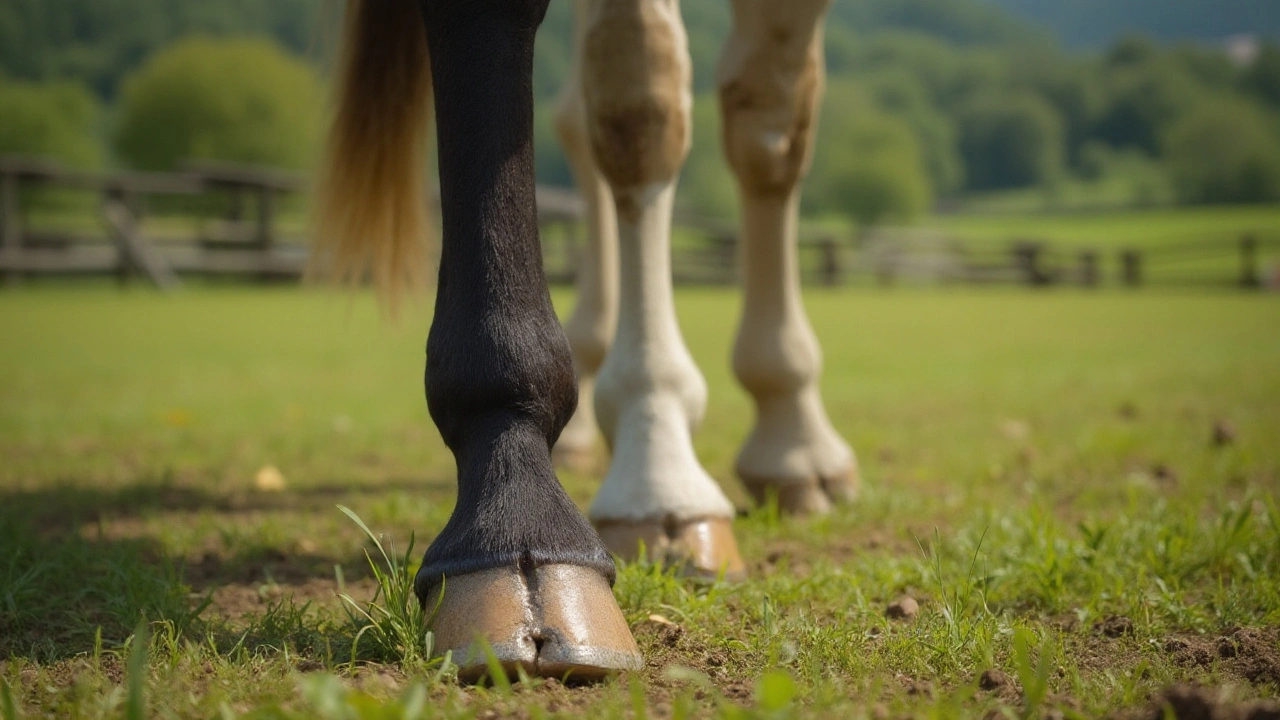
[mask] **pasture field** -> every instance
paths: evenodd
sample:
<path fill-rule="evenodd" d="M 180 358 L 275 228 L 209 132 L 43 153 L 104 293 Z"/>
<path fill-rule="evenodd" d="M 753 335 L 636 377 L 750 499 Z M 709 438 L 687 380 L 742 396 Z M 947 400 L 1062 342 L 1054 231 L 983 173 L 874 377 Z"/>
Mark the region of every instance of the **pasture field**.
<path fill-rule="evenodd" d="M 1127 248 L 1158 250 L 1167 245 L 1199 240 L 1233 242 L 1245 233 L 1253 233 L 1264 239 L 1280 236 L 1280 209 L 1273 205 L 1251 206 L 1191 207 L 1138 210 L 1119 210 L 1101 213 L 989 214 L 961 214 L 937 216 L 928 221 L 928 225 L 943 228 L 962 238 L 977 240 L 1019 238 L 1040 239 L 1074 248 L 1091 248 L 1107 253 Z"/>
<path fill-rule="evenodd" d="M 1273 295 L 942 289 L 809 291 L 805 299 L 825 350 L 824 394 L 832 419 L 860 455 L 865 484 L 859 502 L 820 519 L 796 519 L 749 507 L 731 466 L 751 419 L 750 400 L 735 386 L 727 364 L 739 299 L 729 290 L 680 290 L 677 301 L 686 337 L 708 380 L 712 402 L 696 443 L 702 460 L 744 511 L 735 525 L 751 578 L 738 585 L 701 583 L 641 563 L 622 566 L 615 591 L 648 662 L 644 671 L 586 688 L 533 680 L 464 687 L 414 645 L 382 644 L 344 612 L 339 589 L 364 602 L 375 594 L 363 531 L 334 506 L 347 505 L 401 554 L 415 538 L 412 561 L 450 515 L 453 465 L 428 418 L 421 391 L 426 304 L 383 324 L 371 300 L 289 288 L 191 287 L 170 297 L 105 285 L 33 284 L 0 298 L 0 716 L 348 718 L 455 717 L 1158 717 L 1152 703 L 1172 685 L 1198 683 L 1178 698 L 1241 707 L 1280 694 L 1280 301 Z M 562 472 L 568 492 L 586 507 L 598 477 Z M 886 610 L 905 595 L 919 602 L 917 616 L 892 620 Z"/>

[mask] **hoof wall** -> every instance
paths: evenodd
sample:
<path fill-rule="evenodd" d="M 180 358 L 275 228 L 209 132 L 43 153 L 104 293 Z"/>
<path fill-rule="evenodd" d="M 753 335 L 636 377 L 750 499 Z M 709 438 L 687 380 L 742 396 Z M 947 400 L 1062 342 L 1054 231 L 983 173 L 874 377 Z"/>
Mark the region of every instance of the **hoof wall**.
<path fill-rule="evenodd" d="M 548 565 L 523 574 L 518 568 L 501 568 L 446 578 L 442 600 L 440 584 L 432 587 L 425 596 L 428 611 L 440 604 L 430 627 L 435 634 L 435 655 L 452 651 L 452 662 L 459 667 L 459 677 L 466 681 L 478 680 L 489 672 L 485 642 L 508 676 L 514 676 L 520 667 L 530 676 L 563 679 L 592 680 L 643 667 L 643 660 L 607 582 L 597 571 L 571 565 Z"/>
<path fill-rule="evenodd" d="M 596 528 L 608 549 L 624 559 L 634 560 L 641 556 L 641 546 L 649 559 L 681 566 L 686 574 L 714 578 L 723 574 L 726 579 L 734 581 L 745 579 L 745 568 L 728 518 L 702 518 L 689 521 L 634 521 L 606 520 L 596 522 Z"/>

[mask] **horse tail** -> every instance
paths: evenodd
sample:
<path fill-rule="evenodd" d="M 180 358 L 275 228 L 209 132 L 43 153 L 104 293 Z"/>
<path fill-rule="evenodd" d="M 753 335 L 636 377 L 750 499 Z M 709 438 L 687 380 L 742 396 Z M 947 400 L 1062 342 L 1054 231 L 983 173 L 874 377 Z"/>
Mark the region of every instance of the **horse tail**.
<path fill-rule="evenodd" d="M 426 167 L 432 105 L 431 74 L 421 0 L 347 0 L 340 63 L 336 73 L 336 103 L 314 201 L 314 241 L 311 270 L 323 278 L 351 285 L 371 277 L 379 298 L 393 313 L 405 291 L 423 287 L 429 275 Z"/>

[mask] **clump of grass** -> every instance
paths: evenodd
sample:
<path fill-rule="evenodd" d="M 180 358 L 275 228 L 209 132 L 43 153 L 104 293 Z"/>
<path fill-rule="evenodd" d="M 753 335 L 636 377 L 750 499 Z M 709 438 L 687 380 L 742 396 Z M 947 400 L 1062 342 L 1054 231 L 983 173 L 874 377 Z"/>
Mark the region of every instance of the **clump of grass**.
<path fill-rule="evenodd" d="M 381 564 L 366 549 L 365 554 L 377 585 L 374 597 L 366 602 L 357 601 L 344 591 L 339 594 L 350 622 L 357 629 L 352 645 L 352 664 L 359 658 L 360 641 L 367 635 L 373 644 L 373 659 L 411 664 L 441 664 L 440 673 L 446 672 L 450 665 L 450 657 L 433 658 L 434 634 L 429 630 L 430 616 L 424 610 L 414 591 L 414 575 L 411 571 L 411 559 L 415 542 L 413 534 L 402 557 L 397 557 L 384 546 L 381 540 L 353 510 L 339 504 L 337 508 L 358 525 L 381 555 Z M 343 581 L 339 570 L 340 589 Z"/>

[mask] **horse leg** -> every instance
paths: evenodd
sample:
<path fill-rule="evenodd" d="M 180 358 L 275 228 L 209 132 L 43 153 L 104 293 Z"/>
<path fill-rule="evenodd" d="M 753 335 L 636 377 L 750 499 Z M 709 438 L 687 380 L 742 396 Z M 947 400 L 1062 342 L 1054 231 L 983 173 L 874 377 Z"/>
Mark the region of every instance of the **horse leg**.
<path fill-rule="evenodd" d="M 481 675 L 486 667 L 483 639 L 510 673 L 518 666 L 538 676 L 588 676 L 640 667 L 638 651 L 611 592 L 615 566 L 600 539 L 557 482 L 549 451 L 575 408 L 576 390 L 568 343 L 554 313 L 542 269 L 534 193 L 531 74 L 535 32 L 548 0 L 432 0 L 424 5 L 436 108 L 443 236 L 435 314 L 427 345 L 426 392 L 431 415 L 458 464 L 458 500 L 449 522 L 427 551 L 414 585 L 428 613 L 438 605 L 433 622 L 437 652 L 451 651 L 465 678 Z"/>
<path fill-rule="evenodd" d="M 670 224 L 676 177 L 687 153 L 690 134 L 690 64 L 677 0 L 605 0 L 591 4 L 584 36 L 583 88 L 588 133 L 595 159 L 614 196 L 620 246 L 621 287 L 617 334 L 598 377 L 595 406 L 600 425 L 612 449 L 612 463 L 589 513 L 609 548 L 625 557 L 635 557 L 641 542 L 653 557 L 680 561 L 702 574 L 741 574 L 742 565 L 731 529 L 734 508 L 696 459 L 690 435 L 702 419 L 707 396 L 706 384 L 683 342 L 675 314 L 670 267 Z"/>
<path fill-rule="evenodd" d="M 558 99 L 556 129 L 585 203 L 586 213 L 586 241 L 576 274 L 577 300 L 573 314 L 565 326 L 579 383 L 577 409 L 554 448 L 557 463 L 577 470 L 589 470 L 595 467 L 599 430 L 594 410 L 595 378 L 613 340 L 617 317 L 618 293 L 617 226 L 610 189 L 596 167 L 588 139 L 581 81 L 582 40 L 589 0 L 575 0 L 575 54 L 574 65 Z"/>
<path fill-rule="evenodd" d="M 738 181 L 742 208 L 744 307 L 733 356 L 735 374 L 756 403 L 756 423 L 737 460 L 737 471 L 747 488 L 759 501 L 776 492 L 781 509 L 802 514 L 829 511 L 831 501 L 847 501 L 855 496 L 859 478 L 855 456 L 829 422 L 818 389 L 822 353 L 806 315 L 801 298 L 796 245 L 800 186 L 810 161 L 816 115 L 823 82 L 822 23 L 830 0 L 734 0 L 734 26 L 721 60 L 718 81 L 723 122 L 725 153 Z"/>

